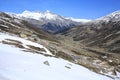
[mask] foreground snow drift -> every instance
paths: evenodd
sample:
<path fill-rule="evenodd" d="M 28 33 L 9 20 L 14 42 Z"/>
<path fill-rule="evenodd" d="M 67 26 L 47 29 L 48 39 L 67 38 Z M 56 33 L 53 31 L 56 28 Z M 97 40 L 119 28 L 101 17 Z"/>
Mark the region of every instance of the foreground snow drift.
<path fill-rule="evenodd" d="M 31 42 L 23 39 L 11 36 L 4 34 L 0 34 L 0 80 L 112 80 L 111 78 L 95 73 L 81 66 L 72 63 L 62 59 L 58 59 L 53 57 L 47 57 L 40 54 L 34 54 L 30 52 L 26 52 L 22 51 L 22 49 L 14 47 L 15 46 L 5 45 L 7 44 L 2 44 L 1 41 L 5 39 L 10 39 L 19 40 L 24 44 L 22 45 L 29 44 L 39 47 L 43 47 L 48 51 L 45 53 L 51 55 L 51 53 L 43 46 L 36 43 Z"/>

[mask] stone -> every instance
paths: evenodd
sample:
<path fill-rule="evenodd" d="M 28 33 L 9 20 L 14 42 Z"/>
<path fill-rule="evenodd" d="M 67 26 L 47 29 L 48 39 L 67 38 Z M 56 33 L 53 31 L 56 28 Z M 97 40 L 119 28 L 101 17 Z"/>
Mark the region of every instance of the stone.
<path fill-rule="evenodd" d="M 49 62 L 47 61 L 43 62 L 45 65 L 50 66 Z"/>

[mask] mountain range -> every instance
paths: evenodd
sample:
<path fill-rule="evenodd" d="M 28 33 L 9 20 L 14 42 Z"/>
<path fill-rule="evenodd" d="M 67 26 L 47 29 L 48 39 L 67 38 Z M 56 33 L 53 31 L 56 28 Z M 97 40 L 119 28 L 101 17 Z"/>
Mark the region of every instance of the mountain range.
<path fill-rule="evenodd" d="M 31 23 L 36 26 L 36 27 L 41 28 L 46 31 L 52 33 L 56 33 L 60 31 L 65 30 L 73 26 L 79 25 L 85 23 L 83 22 L 87 22 L 91 20 L 83 19 L 77 19 L 65 17 L 55 14 L 47 10 L 47 11 L 43 13 L 38 11 L 36 12 L 24 11 L 23 13 L 19 14 L 10 13 L 10 15 L 16 16 L 16 17 L 27 21 Z"/>
<path fill-rule="evenodd" d="M 61 71 L 66 73 L 65 75 L 68 76 L 67 74 L 66 68 L 73 71 L 77 71 L 78 70 L 74 69 L 77 65 L 82 66 L 83 66 L 93 72 L 94 72 L 107 76 L 107 78 L 105 77 L 99 77 L 99 79 L 97 80 L 119 80 L 120 78 L 120 24 L 120 11 L 117 11 L 100 18 L 94 20 L 78 19 L 70 18 L 61 16 L 53 13 L 49 11 L 43 12 L 45 13 L 40 12 L 36 12 L 24 11 L 23 13 L 19 14 L 4 12 L 0 12 L 0 45 L 6 48 L 8 48 L 9 51 L 7 53 L 1 46 L 0 50 L 1 54 L 0 62 L 2 65 L 0 68 L 0 79 L 3 78 L 1 74 L 8 77 L 8 79 L 2 79 L 2 80 L 17 79 L 19 79 L 14 76 L 16 74 L 20 75 L 21 74 L 19 73 L 14 73 L 14 69 L 7 66 L 8 64 L 12 67 L 16 66 L 16 64 L 23 65 L 24 70 L 20 67 L 16 68 L 16 70 L 23 70 L 23 72 L 27 77 L 27 71 L 31 73 L 28 74 L 31 75 L 32 74 L 30 70 L 26 69 L 29 64 L 31 60 L 29 56 L 35 56 L 33 55 L 26 55 L 28 54 L 27 53 L 34 54 L 36 54 L 45 61 L 43 63 L 38 66 L 45 64 L 51 68 L 46 68 L 46 66 L 42 67 L 45 74 L 49 73 L 50 72 L 45 73 L 46 69 L 51 70 L 53 74 L 54 70 L 58 70 L 59 73 L 54 75 L 57 75 L 61 73 L 56 67 L 58 62 L 62 65 L 59 68 Z M 85 77 L 81 77 L 84 75 L 77 76 L 80 74 L 84 74 L 82 73 L 74 73 L 70 72 L 73 76 L 75 74 L 75 80 L 84 80 L 90 80 L 84 76 Z M 42 61 L 36 57 L 32 57 L 33 61 L 32 65 L 36 65 L 39 63 L 38 60 Z M 2 57 L 4 57 L 4 56 L 10 60 L 12 59 L 11 64 L 12 62 L 15 64 L 11 65 L 5 61 Z M 10 54 L 16 56 L 17 58 L 13 57 L 19 62 L 14 62 L 12 61 L 16 61 L 11 58 L 8 58 L 7 54 Z M 35 70 L 33 70 L 35 66 L 31 68 L 34 73 L 39 73 L 41 76 L 42 74 Z M 21 58 L 27 61 L 25 65 L 23 61 L 19 61 L 20 59 Z M 73 80 L 72 79 L 72 78 L 65 77 L 65 79 Z M 54 79 L 52 74 L 50 78 L 55 80 L 56 79 L 55 77 Z M 71 62 L 67 65 L 64 65 L 67 63 L 65 61 Z M 10 53 L 10 49 L 15 50 L 17 50 L 12 52 L 11 51 Z M 13 71 L 12 74 L 6 74 L 11 72 L 9 71 Z M 24 80 L 24 75 L 21 75 L 22 76 L 22 80 Z M 82 70 L 81 66 L 78 71 Z M 40 56 L 40 55 L 44 56 L 44 59 Z M 52 63 L 54 64 L 54 68 L 52 67 Z M 54 62 L 53 60 L 54 57 L 56 62 Z M 36 64 L 33 64 L 35 60 Z M 19 58 L 18 55 L 22 56 Z M 10 77 L 8 76 L 13 76 L 15 77 Z M 62 79 L 63 76 L 59 78 Z M 6 69 L 6 68 L 9 70 L 6 71 Z M 94 79 L 95 78 L 91 78 L 89 79 Z M 27 54 L 25 55 L 23 54 L 25 53 Z M 8 72 L 7 73 L 3 73 L 6 72 L 4 71 Z M 31 80 L 33 79 L 31 76 Z M 50 79 L 46 79 L 44 80 L 48 80 Z M 30 61 L 26 60 L 29 59 Z M 37 75 L 34 76 L 38 77 Z M 64 66 L 65 68 L 62 68 Z M 18 53 L 23 53 L 21 54 Z M 5 64 L 2 63 L 4 62 Z M 39 69 L 38 67 L 36 68 Z M 47 75 L 42 75 L 45 76 Z M 40 78 L 43 79 L 45 78 Z"/>

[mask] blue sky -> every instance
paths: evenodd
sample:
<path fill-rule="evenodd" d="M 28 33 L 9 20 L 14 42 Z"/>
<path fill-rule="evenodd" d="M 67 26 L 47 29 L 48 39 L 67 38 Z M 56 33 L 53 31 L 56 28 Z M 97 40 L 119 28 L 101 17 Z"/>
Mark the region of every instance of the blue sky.
<path fill-rule="evenodd" d="M 43 12 L 47 10 L 51 10 L 50 11 L 55 13 L 58 14 L 69 17 L 79 18 L 92 19 L 98 18 L 102 16 L 104 16 L 108 14 L 117 10 L 120 10 L 120 0 L 1 0 L 0 3 L 0 11 L 9 12 L 20 13 L 24 11 L 24 10 L 35 11 L 39 11 Z"/>

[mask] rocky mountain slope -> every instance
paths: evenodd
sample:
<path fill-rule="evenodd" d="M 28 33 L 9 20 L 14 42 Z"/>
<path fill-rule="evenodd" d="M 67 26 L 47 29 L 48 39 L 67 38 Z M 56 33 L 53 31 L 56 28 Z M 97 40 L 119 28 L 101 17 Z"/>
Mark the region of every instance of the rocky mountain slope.
<path fill-rule="evenodd" d="M 114 12 L 104 17 L 100 18 L 97 19 L 89 22 L 85 24 L 80 26 L 74 27 L 60 34 L 64 35 L 63 39 L 65 39 L 67 36 L 69 40 L 72 39 L 73 44 L 78 45 L 76 48 L 78 47 L 82 48 L 81 47 L 90 53 L 91 52 L 93 53 L 90 55 L 89 53 L 89 56 L 92 56 L 97 54 L 98 55 L 100 56 L 98 57 L 104 60 L 109 62 L 108 63 L 116 68 L 116 70 L 120 71 L 120 11 L 115 11 L 117 12 Z M 78 52 L 80 52 L 79 50 Z"/>
<path fill-rule="evenodd" d="M 39 29 L 30 23 L 24 20 L 22 20 L 14 16 L 12 16 L 2 12 L 0 12 L 0 25 L 1 31 L 3 31 L 17 35 L 17 36 L 31 38 L 31 39 L 34 38 L 32 39 L 40 37 L 46 39 L 53 40 L 53 37 L 50 37 L 52 36 L 42 30 L 40 29 Z"/>
<path fill-rule="evenodd" d="M 66 35 L 68 35 L 72 36 L 75 41 L 78 41 L 85 42 L 87 46 L 97 46 L 102 47 L 108 49 L 108 51 L 118 53 L 120 53 L 120 46 L 119 48 L 120 42 L 120 11 L 117 11 L 113 13 L 106 16 L 92 21 L 81 26 L 75 27 L 66 32 Z"/>

